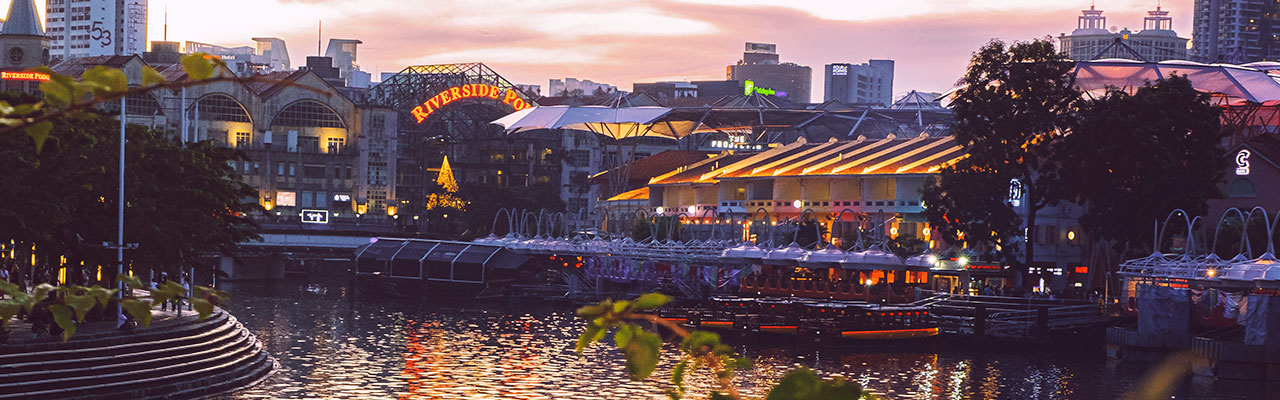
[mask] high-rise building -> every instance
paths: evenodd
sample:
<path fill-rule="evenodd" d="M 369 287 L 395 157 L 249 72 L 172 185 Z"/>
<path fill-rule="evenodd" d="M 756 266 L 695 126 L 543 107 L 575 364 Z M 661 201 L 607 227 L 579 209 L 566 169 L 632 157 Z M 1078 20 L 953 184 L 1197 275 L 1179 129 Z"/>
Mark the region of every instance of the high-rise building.
<path fill-rule="evenodd" d="M 51 54 L 54 59 L 63 59 L 73 57 L 111 55 L 142 55 L 147 49 L 147 24 L 148 0 L 48 0 L 45 15 L 46 32 L 51 39 Z"/>
<path fill-rule="evenodd" d="M 784 97 L 794 102 L 801 103 L 806 103 L 810 101 L 811 85 L 811 71 L 810 67 L 788 62 L 780 62 L 775 44 L 746 42 L 743 58 L 736 64 L 726 67 L 727 80 L 744 82 L 752 80 L 756 87 L 773 89 L 778 97 Z"/>
<path fill-rule="evenodd" d="M 1195 60 L 1204 62 L 1243 63 L 1265 60 L 1280 60 L 1280 3 L 1272 0 L 1195 0 L 1192 41 Z"/>
<path fill-rule="evenodd" d="M 1114 32 L 1108 30 L 1103 11 L 1092 6 L 1087 10 L 1082 10 L 1082 15 L 1078 17 L 1077 27 L 1070 35 L 1064 34 L 1059 36 L 1060 49 L 1072 60 L 1081 61 L 1105 58 L 1116 58 L 1141 59 L 1152 62 L 1168 60 L 1187 60 L 1187 39 L 1178 37 L 1172 29 L 1172 17 L 1158 6 L 1155 10 L 1149 11 L 1141 31 L 1134 33 L 1127 28 Z"/>
<path fill-rule="evenodd" d="M 886 59 L 873 59 L 864 64 L 826 64 L 825 69 L 824 101 L 838 100 L 847 103 L 874 104 L 884 108 L 893 102 L 893 93 L 894 61 Z"/>
<path fill-rule="evenodd" d="M 363 43 L 359 40 L 353 39 L 330 39 L 330 40 L 324 56 L 332 58 L 334 67 L 338 68 L 340 78 L 344 80 L 347 86 L 351 87 L 364 88 L 369 87 L 371 75 L 368 73 L 360 70 L 357 60 L 357 45 Z"/>

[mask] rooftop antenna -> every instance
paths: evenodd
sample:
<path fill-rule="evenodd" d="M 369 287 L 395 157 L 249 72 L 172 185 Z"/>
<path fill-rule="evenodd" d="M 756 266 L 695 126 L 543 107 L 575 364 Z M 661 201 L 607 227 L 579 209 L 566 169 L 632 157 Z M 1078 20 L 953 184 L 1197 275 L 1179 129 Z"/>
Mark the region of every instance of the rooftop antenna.
<path fill-rule="evenodd" d="M 322 56 L 321 52 L 322 32 L 322 20 L 318 20 L 318 26 L 317 49 L 317 56 Z"/>
<path fill-rule="evenodd" d="M 167 41 L 167 14 L 168 16 L 167 9 L 167 1 L 165 4 L 164 22 L 163 33 L 163 41 Z"/>

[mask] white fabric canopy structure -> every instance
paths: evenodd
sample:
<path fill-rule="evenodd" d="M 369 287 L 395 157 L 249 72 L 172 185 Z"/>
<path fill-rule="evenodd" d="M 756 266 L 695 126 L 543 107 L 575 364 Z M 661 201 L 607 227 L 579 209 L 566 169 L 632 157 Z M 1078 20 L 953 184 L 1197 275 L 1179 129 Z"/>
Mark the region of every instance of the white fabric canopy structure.
<path fill-rule="evenodd" d="M 1257 63 L 1256 67 L 1226 64 L 1205 64 L 1186 61 L 1166 61 L 1153 63 L 1122 59 L 1104 59 L 1076 63 L 1075 78 L 1076 87 L 1087 94 L 1101 94 L 1108 86 L 1134 91 L 1148 82 L 1177 75 L 1187 77 L 1198 91 L 1212 93 L 1222 106 L 1246 103 L 1257 103 L 1280 102 L 1280 77 L 1267 72 L 1278 67 Z"/>
<path fill-rule="evenodd" d="M 656 135 L 678 139 L 687 135 L 693 131 L 694 121 L 654 122 L 672 112 L 670 108 L 645 106 L 639 107 L 573 106 L 538 106 L 515 112 L 492 122 L 504 127 L 509 133 L 538 129 L 575 129 L 586 130 L 617 139 L 649 135 Z"/>

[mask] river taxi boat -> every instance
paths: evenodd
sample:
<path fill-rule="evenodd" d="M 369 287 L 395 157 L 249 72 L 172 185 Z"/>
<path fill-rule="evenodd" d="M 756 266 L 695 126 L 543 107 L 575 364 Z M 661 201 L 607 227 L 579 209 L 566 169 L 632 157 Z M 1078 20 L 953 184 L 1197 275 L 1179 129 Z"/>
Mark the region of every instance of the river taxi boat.
<path fill-rule="evenodd" d="M 747 332 L 855 340 L 897 340 L 926 338 L 938 335 L 938 327 L 926 307 L 905 304 L 885 305 L 865 302 L 767 297 L 713 297 L 693 307 L 676 307 L 662 313 L 659 317 L 699 329 L 732 332 Z"/>
<path fill-rule="evenodd" d="M 507 250 L 501 246 L 449 241 L 399 238 L 373 238 L 371 243 L 358 248 L 355 256 L 354 283 L 359 292 L 410 298 L 446 298 L 463 299 L 474 298 L 502 291 L 516 280 L 518 270 L 530 257 Z"/>

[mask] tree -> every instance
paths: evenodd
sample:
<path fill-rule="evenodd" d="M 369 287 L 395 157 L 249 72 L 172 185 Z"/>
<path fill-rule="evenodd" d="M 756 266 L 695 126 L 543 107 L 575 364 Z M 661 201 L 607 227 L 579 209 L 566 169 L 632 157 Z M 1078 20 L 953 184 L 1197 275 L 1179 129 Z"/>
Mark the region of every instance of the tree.
<path fill-rule="evenodd" d="M 1224 178 L 1224 150 L 1219 146 L 1226 132 L 1220 125 L 1220 109 L 1209 103 L 1209 95 L 1197 92 L 1186 77 L 1176 76 L 1145 85 L 1132 94 L 1114 87 L 1099 99 L 1082 102 L 1079 125 L 1063 141 L 1059 159 L 1063 167 L 1062 182 L 1066 197 L 1087 208 L 1080 219 L 1081 227 L 1094 239 L 1113 241 L 1118 250 L 1135 244 L 1144 249 L 1152 242 L 1150 221 L 1163 218 L 1172 210 L 1180 208 L 1192 215 L 1203 215 L 1207 210 L 1207 200 L 1221 196 L 1218 185 Z"/>
<path fill-rule="evenodd" d="M 1012 179 L 1017 179 L 1024 189 L 1025 227 L 1029 232 L 1035 229 L 1037 211 L 1061 199 L 1056 183 L 1060 171 L 1052 158 L 1055 145 L 1075 123 L 1073 111 L 1080 97 L 1072 78 L 1073 63 L 1055 49 L 1048 39 L 1007 45 L 1000 41 L 991 41 L 974 54 L 952 104 L 954 119 L 952 133 L 967 152 L 967 158 L 943 169 L 940 178 L 927 185 L 923 192 L 927 216 L 937 232 L 952 241 L 961 240 L 980 245 L 1000 247 L 1002 257 L 1023 267 L 1034 259 L 1033 247 L 1028 245 L 1024 260 L 1016 260 L 1012 244 L 1022 235 L 1022 221 L 1007 200 L 1007 192 Z"/>

